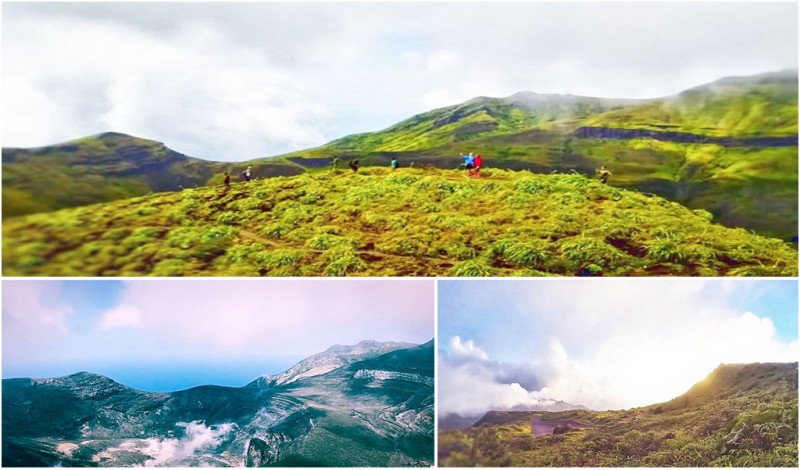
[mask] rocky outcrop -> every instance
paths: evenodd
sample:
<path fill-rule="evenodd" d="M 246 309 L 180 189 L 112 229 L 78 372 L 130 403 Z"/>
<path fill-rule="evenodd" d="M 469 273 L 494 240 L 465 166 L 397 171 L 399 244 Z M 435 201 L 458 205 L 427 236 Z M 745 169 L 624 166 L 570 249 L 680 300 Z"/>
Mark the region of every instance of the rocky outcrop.
<path fill-rule="evenodd" d="M 363 341 L 351 346 L 341 345 L 334 345 L 324 352 L 312 356 L 298 363 L 288 370 L 273 377 L 274 383 L 278 385 L 285 385 L 296 381 L 300 379 L 322 375 L 345 365 L 399 349 L 410 346 L 405 343 L 391 342 Z"/>
<path fill-rule="evenodd" d="M 360 369 L 354 375 L 354 379 L 371 380 L 376 380 L 380 381 L 389 380 L 397 380 L 423 384 L 429 386 L 433 386 L 434 382 L 433 378 L 417 374 L 400 372 L 377 370 L 368 370 Z"/>
<path fill-rule="evenodd" d="M 268 443 L 262 439 L 256 438 L 252 438 L 249 443 L 246 456 L 245 467 L 264 467 L 276 461 L 278 457 L 280 448 L 277 442 Z"/>
<path fill-rule="evenodd" d="M 745 138 L 717 137 L 682 132 L 668 131 L 659 131 L 644 129 L 633 129 L 602 127 L 580 127 L 573 133 L 574 137 L 614 140 L 628 140 L 646 138 L 663 141 L 691 144 L 715 144 L 730 147 L 749 147 L 753 148 L 798 146 L 798 135 L 771 137 L 749 137 Z"/>

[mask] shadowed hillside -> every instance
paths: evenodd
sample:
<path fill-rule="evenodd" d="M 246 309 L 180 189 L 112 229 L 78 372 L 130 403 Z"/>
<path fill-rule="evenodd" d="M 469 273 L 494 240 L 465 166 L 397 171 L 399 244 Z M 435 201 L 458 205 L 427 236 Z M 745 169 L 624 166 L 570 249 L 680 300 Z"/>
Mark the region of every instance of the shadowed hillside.
<path fill-rule="evenodd" d="M 2 157 L 3 167 L 3 217 L 8 217 L 139 196 L 152 192 L 171 191 L 221 182 L 224 171 L 231 171 L 235 181 L 247 165 L 209 161 L 190 157 L 171 150 L 162 143 L 118 133 L 109 132 L 56 145 L 31 149 L 4 148 Z M 253 175 L 262 177 L 299 174 L 304 169 L 286 162 L 263 162 L 253 164 Z"/>

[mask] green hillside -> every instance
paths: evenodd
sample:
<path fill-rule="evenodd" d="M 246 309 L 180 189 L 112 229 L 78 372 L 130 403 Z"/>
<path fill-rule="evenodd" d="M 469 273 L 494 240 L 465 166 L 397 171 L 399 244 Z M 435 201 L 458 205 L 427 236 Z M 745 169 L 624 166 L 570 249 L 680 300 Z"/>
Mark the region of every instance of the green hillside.
<path fill-rule="evenodd" d="M 235 164 L 204 161 L 183 156 L 156 142 L 110 133 L 40 149 L 3 149 L 3 187 L 4 217 L 28 214 L 220 182 L 223 171 L 231 170 L 235 179 L 247 163 L 253 165 L 255 176 L 293 175 L 309 169 L 329 167 L 334 157 L 361 160 L 362 165 L 386 166 L 393 157 L 398 157 L 402 166 L 433 166 L 450 169 L 460 165 L 459 153 L 481 152 L 487 167 L 548 173 L 576 171 L 589 176 L 603 163 L 611 169 L 613 184 L 629 189 L 653 193 L 691 208 L 707 210 L 724 226 L 745 228 L 767 236 L 796 241 L 798 221 L 797 71 L 784 71 L 744 77 L 729 77 L 664 98 L 645 100 L 627 100 L 521 92 L 505 98 L 478 97 L 464 103 L 419 114 L 383 130 L 343 137 L 317 148 Z"/>
<path fill-rule="evenodd" d="M 547 128 L 564 121 L 583 118 L 610 110 L 617 109 L 638 102 L 633 100 L 618 100 L 567 95 L 545 95 L 528 92 L 523 92 L 504 98 L 479 97 L 458 105 L 442 108 L 414 116 L 380 132 L 357 134 L 332 141 L 323 147 L 323 152 L 397 152 L 432 149 L 449 144 L 468 141 L 487 136 L 511 134 L 536 128 Z"/>
<path fill-rule="evenodd" d="M 594 116 L 586 120 L 585 124 L 623 128 L 633 128 L 675 131 L 714 136 L 753 137 L 780 136 L 797 134 L 798 102 L 798 73 L 789 71 L 763 74 L 749 77 L 730 77 L 702 86 L 687 90 L 675 96 L 656 100 Z"/>
<path fill-rule="evenodd" d="M 461 172 L 452 170 L 367 168 L 358 173 L 322 171 L 236 184 L 227 193 L 220 186 L 192 189 L 9 219 L 3 223 L 3 274 L 11 276 L 183 276 L 194 275 L 279 276 L 399 276 L 680 275 L 718 276 L 723 275 L 794 276 L 797 272 L 797 253 L 788 243 L 713 224 L 710 212 L 689 209 L 659 197 L 606 186 L 577 174 L 542 175 L 489 169 L 481 179 L 468 178 Z"/>
<path fill-rule="evenodd" d="M 798 87 L 796 70 L 745 77 L 731 77 L 666 98 L 647 100 L 620 100 L 528 93 L 519 93 L 507 98 L 476 98 L 465 103 L 420 114 L 382 131 L 348 136 L 321 147 L 286 155 L 291 161 L 309 167 L 328 164 L 334 155 L 346 158 L 360 158 L 364 165 L 386 165 L 393 156 L 399 158 L 402 165 L 432 165 L 442 168 L 456 168 L 461 153 L 478 152 L 484 156 L 487 167 L 529 170 L 540 173 L 576 171 L 590 176 L 601 164 L 611 168 L 614 183 L 625 188 L 654 193 L 694 209 L 706 209 L 723 225 L 748 228 L 765 235 L 793 241 L 797 235 L 798 150 L 797 145 Z"/>
<path fill-rule="evenodd" d="M 798 467 L 798 364 L 776 364 L 722 365 L 685 394 L 666 403 L 628 410 L 600 411 L 577 410 L 553 413 L 543 412 L 491 412 L 467 430 L 439 432 L 439 466 L 610 467 L 645 466 L 662 467 L 728 467 Z M 572 422 L 576 425 L 556 427 L 551 434 L 532 436 L 532 423 L 538 422 Z"/>
<path fill-rule="evenodd" d="M 160 142 L 110 132 L 57 145 L 33 149 L 4 148 L 2 158 L 3 165 L 2 178 L 3 218 L 144 195 L 152 192 L 171 191 L 222 181 L 224 171 L 231 171 L 235 180 L 247 165 L 207 161 L 186 156 L 168 148 Z M 303 171 L 301 167 L 285 162 L 272 161 L 253 164 L 253 174 L 260 177 L 297 174 Z"/>

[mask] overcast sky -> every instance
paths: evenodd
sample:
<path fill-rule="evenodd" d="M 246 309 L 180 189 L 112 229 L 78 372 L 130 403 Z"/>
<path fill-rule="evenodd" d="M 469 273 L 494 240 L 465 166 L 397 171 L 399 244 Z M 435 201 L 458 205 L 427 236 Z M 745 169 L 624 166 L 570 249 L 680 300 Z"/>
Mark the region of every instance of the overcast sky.
<path fill-rule="evenodd" d="M 798 294 L 796 281 L 761 281 L 662 279 L 612 280 L 494 281 L 439 282 L 439 408 L 441 413 L 479 414 L 488 410 L 533 404 L 543 400 L 560 400 L 597 409 L 618 409 L 664 402 L 687 391 L 721 363 L 798 362 Z"/>
<path fill-rule="evenodd" d="M 274 280 L 267 282 L 236 280 L 158 280 L 116 281 L 96 280 L 92 281 L 3 281 L 2 329 L 3 377 L 44 377 L 65 375 L 83 370 L 108 375 L 128 385 L 150 390 L 174 390 L 201 384 L 243 385 L 260 375 L 283 372 L 299 360 L 338 344 L 351 345 L 363 340 L 400 341 L 421 344 L 433 338 L 434 306 L 432 281 L 426 280 L 307 280 Z"/>
<path fill-rule="evenodd" d="M 178 151 L 201 158 L 232 161 L 269 156 L 314 146 L 351 133 L 379 130 L 419 112 L 464 101 L 476 96 L 505 96 L 521 91 L 641 98 L 663 96 L 722 77 L 797 67 L 797 5 L 793 3 L 553 3 L 327 3 L 285 4 L 141 3 L 125 4 L 3 4 L 3 146 L 40 146 L 111 130 L 159 140 Z"/>

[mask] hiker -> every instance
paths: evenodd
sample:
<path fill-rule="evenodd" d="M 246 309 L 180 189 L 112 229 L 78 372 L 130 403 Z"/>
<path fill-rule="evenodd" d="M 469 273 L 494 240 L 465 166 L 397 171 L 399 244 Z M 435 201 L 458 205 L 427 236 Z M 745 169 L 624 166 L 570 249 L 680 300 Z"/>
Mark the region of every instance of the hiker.
<path fill-rule="evenodd" d="M 480 178 L 480 171 L 482 166 L 483 160 L 481 155 L 477 154 L 474 159 L 474 173 L 475 177 Z"/>
<path fill-rule="evenodd" d="M 353 171 L 355 174 L 358 170 L 359 166 L 359 161 L 357 160 L 350 160 L 348 164 L 349 166 Z"/>
<path fill-rule="evenodd" d="M 252 166 L 248 166 L 246 170 L 244 171 L 242 175 L 245 181 L 251 181 L 252 178 L 251 167 Z"/>
<path fill-rule="evenodd" d="M 467 171 L 467 176 L 472 176 L 473 172 L 474 164 L 474 157 L 471 152 L 469 155 L 464 155 L 462 154 L 463 161 Z"/>
<path fill-rule="evenodd" d="M 391 161 L 391 166 L 392 170 L 396 170 L 398 167 L 398 161 L 396 157 L 393 157 Z"/>
<path fill-rule="evenodd" d="M 332 161 L 332 167 L 334 172 L 336 172 L 338 169 L 338 165 L 340 160 L 339 157 L 335 156 L 334 157 Z"/>
<path fill-rule="evenodd" d="M 230 173 L 227 171 L 225 171 L 224 175 L 224 179 L 225 191 L 230 190 Z"/>
<path fill-rule="evenodd" d="M 599 175 L 602 184 L 607 184 L 607 181 L 611 173 L 605 166 L 606 165 L 602 165 L 600 169 L 596 170 Z"/>

